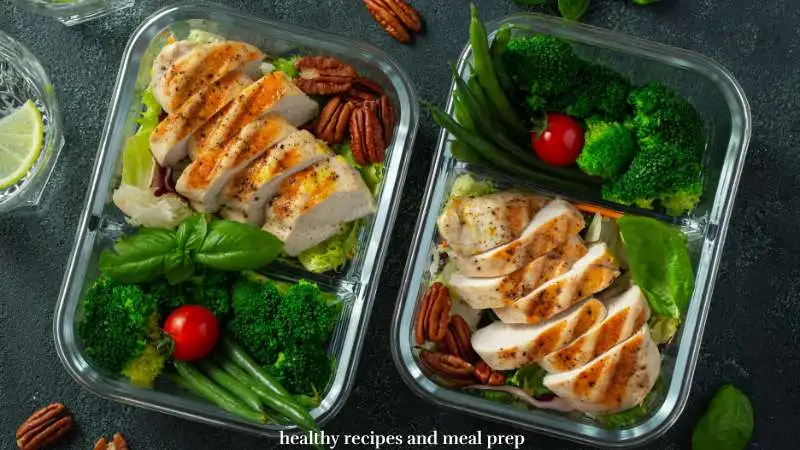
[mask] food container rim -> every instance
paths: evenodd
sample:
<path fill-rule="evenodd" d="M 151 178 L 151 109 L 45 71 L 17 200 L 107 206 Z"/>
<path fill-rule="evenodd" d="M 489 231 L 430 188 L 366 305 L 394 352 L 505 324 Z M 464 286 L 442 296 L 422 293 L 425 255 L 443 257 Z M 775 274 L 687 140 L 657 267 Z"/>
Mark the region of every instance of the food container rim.
<path fill-rule="evenodd" d="M 344 286 L 352 285 L 353 307 L 342 346 L 342 353 L 348 359 L 338 361 L 335 377 L 344 377 L 334 399 L 326 398 L 321 406 L 313 412 L 319 424 L 324 424 L 340 411 L 353 388 L 356 371 L 389 242 L 389 237 L 395 221 L 418 126 L 419 110 L 417 94 L 409 77 L 396 61 L 385 52 L 371 45 L 328 33 L 275 22 L 247 14 L 226 6 L 204 3 L 184 2 L 159 9 L 141 23 L 132 34 L 123 53 L 92 172 L 92 179 L 84 201 L 84 209 L 79 219 L 73 247 L 66 266 L 54 314 L 53 330 L 58 357 L 70 376 L 86 389 L 101 397 L 192 420 L 274 438 L 287 428 L 275 426 L 257 427 L 226 419 L 224 415 L 206 415 L 181 399 L 176 399 L 174 404 L 154 403 L 154 399 L 164 395 L 153 391 L 142 394 L 113 391 L 108 393 L 109 385 L 86 378 L 68 354 L 72 331 L 65 332 L 71 325 L 66 323 L 67 308 L 75 294 L 76 283 L 82 286 L 91 249 L 86 246 L 95 240 L 93 232 L 101 225 L 98 218 L 104 205 L 102 190 L 108 188 L 113 180 L 113 170 L 105 166 L 111 149 L 126 133 L 119 125 L 133 105 L 136 82 L 143 55 L 157 34 L 173 23 L 189 20 L 202 20 L 212 23 L 225 23 L 232 26 L 239 23 L 268 28 L 271 34 L 283 35 L 287 41 L 322 51 L 337 49 L 343 55 L 346 48 L 360 51 L 347 54 L 353 58 L 375 66 L 390 79 L 397 93 L 400 110 L 397 132 L 383 183 L 369 243 L 361 252 L 367 261 L 357 279 L 345 278 L 341 280 Z"/>
<path fill-rule="evenodd" d="M 423 376 L 412 356 L 409 333 L 418 291 L 411 282 L 418 282 L 416 272 L 430 264 L 429 255 L 420 251 L 427 240 L 432 240 L 435 233 L 427 224 L 431 215 L 439 212 L 430 210 L 435 198 L 442 198 L 446 186 L 440 175 L 463 165 L 444 154 L 450 137 L 446 130 L 441 130 L 422 200 L 392 322 L 391 339 L 391 354 L 403 381 L 419 396 L 432 403 L 499 422 L 581 443 L 608 448 L 630 448 L 645 444 L 661 436 L 676 422 L 687 403 L 708 312 L 730 218 L 750 139 L 752 122 L 750 107 L 743 89 L 730 72 L 714 60 L 698 53 L 592 26 L 534 13 L 512 15 L 486 24 L 490 39 L 502 25 L 508 23 L 535 24 L 536 31 L 557 35 L 573 41 L 614 50 L 623 53 L 694 71 L 712 80 L 725 96 L 734 123 L 712 209 L 709 214 L 704 248 L 698 266 L 705 265 L 703 270 L 696 269 L 696 285 L 678 345 L 672 377 L 664 402 L 650 418 L 632 428 L 603 432 L 588 433 L 585 425 L 575 422 L 556 421 L 548 414 L 533 410 L 523 419 L 510 417 L 512 407 L 498 404 L 486 405 L 474 398 L 439 387 Z M 459 74 L 463 74 L 472 52 L 468 42 L 461 54 L 457 65 Z M 455 80 L 448 91 L 446 113 L 452 114 Z M 409 299 L 409 293 L 413 289 L 415 298 Z"/>

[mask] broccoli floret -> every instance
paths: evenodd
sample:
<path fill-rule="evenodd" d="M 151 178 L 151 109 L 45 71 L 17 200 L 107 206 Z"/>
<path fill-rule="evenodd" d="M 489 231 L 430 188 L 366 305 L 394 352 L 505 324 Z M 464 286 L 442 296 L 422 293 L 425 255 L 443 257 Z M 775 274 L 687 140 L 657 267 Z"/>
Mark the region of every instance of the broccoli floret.
<path fill-rule="evenodd" d="M 187 302 L 185 284 L 184 282 L 176 285 L 170 285 L 165 278 L 164 278 L 142 285 L 142 287 L 147 295 L 152 297 L 157 304 L 159 314 L 162 320 L 166 319 L 173 310 L 188 303 Z"/>
<path fill-rule="evenodd" d="M 634 116 L 626 123 L 637 135 L 640 150 L 634 158 L 628 171 L 612 183 L 603 187 L 603 198 L 625 204 L 633 204 L 645 208 L 653 208 L 656 202 L 660 203 L 670 215 L 679 215 L 692 209 L 699 201 L 702 193 L 701 162 L 705 144 L 703 123 L 698 113 L 690 103 L 665 87 L 651 84 L 634 90 L 629 94 L 629 100 L 634 110 Z"/>
<path fill-rule="evenodd" d="M 292 342 L 303 343 L 308 343 L 320 345 L 328 338 L 338 317 L 339 309 L 338 303 L 332 304 L 328 303 L 317 285 L 301 279 L 297 284 L 288 289 L 281 301 L 276 320 L 279 331 L 279 339 L 287 345 Z"/>
<path fill-rule="evenodd" d="M 596 176 L 606 179 L 613 179 L 625 171 L 631 163 L 636 151 L 636 142 L 630 131 L 622 124 L 615 122 L 606 122 L 598 120 L 588 120 L 584 147 L 576 162 L 581 170 L 589 175 Z"/>
<path fill-rule="evenodd" d="M 219 320 L 224 320 L 228 317 L 231 307 L 231 286 L 233 279 L 231 273 L 217 270 L 207 269 L 191 277 L 191 278 L 184 283 L 186 304 L 191 304 L 203 306 L 210 310 Z"/>
<path fill-rule="evenodd" d="M 276 286 L 264 277 L 253 273 L 243 273 L 234 284 L 232 295 L 233 318 L 228 322 L 227 331 L 246 351 L 255 361 L 262 365 L 269 364 L 275 361 L 281 347 L 278 336 L 278 329 L 277 312 L 282 300 L 281 295 Z"/>
<path fill-rule="evenodd" d="M 566 96 L 564 112 L 572 116 L 585 119 L 596 117 L 610 121 L 622 121 L 629 113 L 628 95 L 632 87 L 628 81 L 615 71 L 606 67 L 597 65 L 586 65 L 581 68 L 577 76 L 577 85 Z"/>
<path fill-rule="evenodd" d="M 530 35 L 532 36 L 517 37 L 510 40 L 503 55 L 503 61 L 508 72 L 516 84 L 526 95 L 525 106 L 532 110 L 540 110 L 549 106 L 549 102 L 556 97 L 571 90 L 577 79 L 577 73 L 584 64 L 574 53 L 569 43 L 557 37 L 542 35 Z"/>
<path fill-rule="evenodd" d="M 324 347 L 316 345 L 303 345 L 305 346 L 288 347 L 280 353 L 274 364 L 266 366 L 267 371 L 289 390 L 292 394 L 314 396 L 325 389 L 330 378 L 332 369 L 331 359 L 327 355 Z"/>
<path fill-rule="evenodd" d="M 78 335 L 82 341 L 87 358 L 98 367 L 112 373 L 126 376 L 135 385 L 145 387 L 152 386 L 153 381 L 160 373 L 164 366 L 165 358 L 156 348 L 156 344 L 160 339 L 158 307 L 156 297 L 149 295 L 138 285 L 123 284 L 106 277 L 101 277 L 91 287 L 82 300 L 83 317 L 78 326 Z"/>

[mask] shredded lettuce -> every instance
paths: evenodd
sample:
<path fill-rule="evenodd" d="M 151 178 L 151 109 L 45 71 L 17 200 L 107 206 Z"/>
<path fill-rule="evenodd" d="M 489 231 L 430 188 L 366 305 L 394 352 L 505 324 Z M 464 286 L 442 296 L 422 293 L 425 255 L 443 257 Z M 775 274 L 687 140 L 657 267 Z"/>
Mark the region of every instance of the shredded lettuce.
<path fill-rule="evenodd" d="M 142 188 L 146 188 L 150 186 L 155 168 L 155 164 L 150 149 L 149 139 L 151 134 L 158 124 L 162 108 L 149 87 L 143 92 L 141 102 L 145 107 L 137 121 L 140 126 L 135 135 L 129 138 L 123 150 L 123 160 L 122 183 Z"/>
<path fill-rule="evenodd" d="M 148 186 L 144 188 L 126 184 L 122 184 L 113 192 L 113 202 L 128 218 L 128 222 L 136 226 L 142 226 L 153 228 L 174 229 L 184 220 L 191 216 L 193 212 L 189 206 L 178 196 L 174 194 L 167 194 L 157 197 Z"/>
<path fill-rule="evenodd" d="M 336 235 L 317 245 L 299 254 L 298 259 L 305 269 L 317 273 L 338 269 L 354 256 L 359 233 L 361 229 L 361 221 L 356 221 L 348 224 Z"/>
<path fill-rule="evenodd" d="M 385 164 L 381 163 L 364 166 L 359 165 L 355 160 L 353 156 L 350 141 L 346 141 L 345 143 L 334 146 L 332 149 L 335 153 L 343 157 L 347 163 L 356 169 L 361 175 L 363 180 L 374 196 L 378 195 L 381 183 L 385 174 Z"/>
<path fill-rule="evenodd" d="M 479 181 L 467 173 L 456 178 L 451 189 L 450 198 L 466 196 L 473 197 L 477 197 L 490 194 L 497 190 L 490 181 Z"/>
<path fill-rule="evenodd" d="M 195 42 L 203 44 L 221 42 L 227 41 L 225 37 L 203 30 L 195 29 L 191 29 L 186 39 L 188 41 Z"/>
<path fill-rule="evenodd" d="M 547 372 L 536 363 L 519 367 L 511 376 L 507 377 L 506 384 L 509 385 L 519 387 L 530 395 L 534 396 L 538 396 L 550 393 L 552 392 L 543 384 L 543 380 Z"/>
<path fill-rule="evenodd" d="M 299 60 L 300 56 L 295 55 L 290 57 L 282 58 L 278 58 L 272 61 L 271 63 L 274 67 L 276 71 L 281 71 L 285 73 L 289 78 L 296 78 L 299 74 L 299 70 L 295 68 L 295 63 Z"/>

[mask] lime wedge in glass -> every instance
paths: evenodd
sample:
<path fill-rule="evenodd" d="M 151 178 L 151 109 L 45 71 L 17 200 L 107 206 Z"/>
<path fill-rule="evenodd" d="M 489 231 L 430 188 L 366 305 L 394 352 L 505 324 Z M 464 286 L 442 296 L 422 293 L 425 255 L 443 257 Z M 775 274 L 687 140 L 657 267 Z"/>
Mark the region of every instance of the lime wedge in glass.
<path fill-rule="evenodd" d="M 8 187 L 13 185 L 26 176 L 38 157 L 43 146 L 43 136 L 44 126 L 41 114 L 32 100 L 28 100 L 23 106 L 0 120 L 0 189 Z"/>

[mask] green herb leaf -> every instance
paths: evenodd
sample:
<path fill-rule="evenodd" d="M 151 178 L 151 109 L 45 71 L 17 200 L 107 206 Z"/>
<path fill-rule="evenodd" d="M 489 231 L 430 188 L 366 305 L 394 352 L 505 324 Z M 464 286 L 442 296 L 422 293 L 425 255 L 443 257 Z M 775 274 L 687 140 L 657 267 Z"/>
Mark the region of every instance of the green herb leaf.
<path fill-rule="evenodd" d="M 565 19 L 577 21 L 584 15 L 588 8 L 590 1 L 588 0 L 558 0 L 558 7 L 561 14 Z"/>
<path fill-rule="evenodd" d="M 164 262 L 164 273 L 169 283 L 173 285 L 180 283 L 187 280 L 193 275 L 195 268 L 195 263 L 190 255 L 176 249 L 165 257 Z"/>
<path fill-rule="evenodd" d="M 208 230 L 208 222 L 206 216 L 202 214 L 196 214 L 181 223 L 177 230 L 176 235 L 178 246 L 186 252 L 196 252 L 200 250 L 207 234 Z"/>
<path fill-rule="evenodd" d="M 620 218 L 617 222 L 634 282 L 642 288 L 655 315 L 680 319 L 688 307 L 694 285 L 694 276 L 685 235 L 676 228 L 654 219 L 627 215 Z"/>
<path fill-rule="evenodd" d="M 202 246 L 195 256 L 197 262 L 219 269 L 232 271 L 253 270 L 261 267 L 273 260 L 278 256 L 283 247 L 283 243 L 272 234 L 249 225 L 231 221 L 221 220 L 213 220 L 210 225 L 208 232 Z"/>
<path fill-rule="evenodd" d="M 719 390 L 711 402 L 707 411 L 694 428 L 692 438 L 692 450 L 737 450 L 744 449 L 752 436 L 754 422 L 752 405 L 746 395 L 732 385 L 724 385 Z"/>
<path fill-rule="evenodd" d="M 542 367 L 537 364 L 530 364 L 521 367 L 514 372 L 511 376 L 507 378 L 506 384 L 518 387 L 522 389 L 530 395 L 537 396 L 547 394 L 551 392 L 548 388 L 543 385 L 543 380 L 547 373 Z"/>
<path fill-rule="evenodd" d="M 113 252 L 106 250 L 101 255 L 99 263 L 100 270 L 107 275 L 120 281 L 133 283 L 145 281 L 160 275 L 164 269 L 164 260 L 166 255 L 176 248 L 175 234 L 171 231 L 154 228 L 145 228 L 132 235 L 121 239 L 115 244 Z"/>

